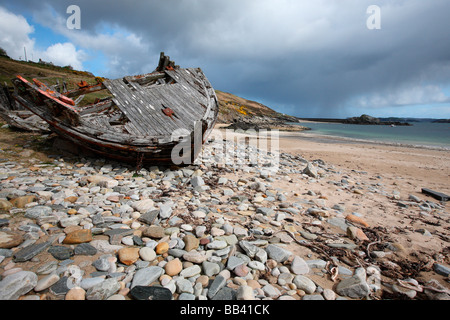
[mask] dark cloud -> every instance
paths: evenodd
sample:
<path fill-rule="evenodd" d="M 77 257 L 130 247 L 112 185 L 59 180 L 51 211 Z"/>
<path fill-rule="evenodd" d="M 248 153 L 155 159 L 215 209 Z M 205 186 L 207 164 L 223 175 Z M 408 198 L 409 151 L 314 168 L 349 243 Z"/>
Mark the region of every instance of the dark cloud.
<path fill-rule="evenodd" d="M 202 66 L 215 88 L 255 99 L 283 111 L 300 116 L 353 116 L 345 111 L 360 108 L 398 107 L 407 105 L 449 102 L 443 91 L 450 86 L 450 43 L 448 39 L 450 2 L 445 0 L 371 1 L 343 0 L 339 1 L 258 0 L 215 0 L 113 1 L 109 0 L 83 1 L 32 1 L 24 0 L 8 3 L 7 7 L 17 13 L 28 11 L 40 23 L 46 23 L 51 27 L 62 31 L 67 7 L 72 4 L 79 5 L 82 11 L 82 30 L 76 35 L 63 31 L 79 48 L 86 44 L 89 48 L 102 49 L 110 61 L 106 75 L 119 76 L 128 73 L 146 72 L 155 64 L 158 53 L 163 50 L 182 66 Z M 367 30 L 367 6 L 377 4 L 381 9 L 381 30 Z M 123 33 L 122 37 L 100 37 L 107 27 Z M 411 91 L 421 94 L 410 96 Z"/>

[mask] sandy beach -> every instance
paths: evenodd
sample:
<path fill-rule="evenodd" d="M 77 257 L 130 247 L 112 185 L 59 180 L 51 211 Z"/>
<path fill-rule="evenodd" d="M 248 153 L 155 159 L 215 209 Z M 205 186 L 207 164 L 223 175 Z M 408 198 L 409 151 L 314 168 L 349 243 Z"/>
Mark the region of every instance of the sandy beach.
<path fill-rule="evenodd" d="M 419 213 L 415 208 L 399 206 L 399 201 L 408 202 L 411 195 L 425 201 L 440 202 L 421 193 L 423 187 L 450 195 L 450 151 L 402 146 L 395 146 L 372 143 L 365 144 L 342 140 L 326 139 L 318 139 L 309 133 L 279 132 L 279 151 L 300 156 L 308 161 L 321 160 L 334 168 L 335 173 L 330 171 L 314 185 L 313 191 L 329 205 L 337 203 L 346 206 L 344 216 L 355 212 L 363 217 L 371 227 L 383 228 L 404 250 L 399 256 L 410 261 L 415 261 L 443 253 L 441 257 L 448 265 L 449 261 L 448 248 L 450 216 L 447 203 L 444 215 L 438 216 L 439 226 L 433 225 L 437 216 L 429 216 L 424 212 Z M 281 182 L 272 186 L 288 190 L 293 196 L 289 200 L 294 201 L 305 194 L 311 184 L 297 183 L 285 184 Z M 343 178 L 347 179 L 350 185 L 359 188 L 356 194 L 328 182 L 341 180 Z M 226 131 L 226 138 L 232 140 L 242 139 L 246 135 Z"/>

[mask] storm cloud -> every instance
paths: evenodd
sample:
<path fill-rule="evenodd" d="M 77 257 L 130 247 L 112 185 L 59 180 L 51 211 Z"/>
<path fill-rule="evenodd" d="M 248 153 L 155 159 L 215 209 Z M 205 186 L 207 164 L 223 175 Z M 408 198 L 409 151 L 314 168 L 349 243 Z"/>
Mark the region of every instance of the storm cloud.
<path fill-rule="evenodd" d="M 6 8 L 12 12 L 31 15 L 35 22 L 45 26 L 64 36 L 83 52 L 101 52 L 105 59 L 105 67 L 99 75 L 113 77 L 153 71 L 161 50 L 182 66 L 201 67 L 216 89 L 229 92 L 264 103 L 281 112 L 304 117 L 345 117 L 364 113 L 375 114 L 384 108 L 399 110 L 406 115 L 415 105 L 428 106 L 430 112 L 437 107 L 442 117 L 450 117 L 450 43 L 448 39 L 450 2 L 445 0 L 410 0 L 406 1 L 368 0 L 315 1 L 291 0 L 194 0 L 132 1 L 91 0 L 35 1 L 7 1 Z M 66 28 L 67 7 L 74 4 L 81 8 L 81 30 L 70 30 Z M 366 9 L 371 5 L 377 5 L 381 10 L 381 30 L 368 30 L 366 23 L 369 16 Z"/>

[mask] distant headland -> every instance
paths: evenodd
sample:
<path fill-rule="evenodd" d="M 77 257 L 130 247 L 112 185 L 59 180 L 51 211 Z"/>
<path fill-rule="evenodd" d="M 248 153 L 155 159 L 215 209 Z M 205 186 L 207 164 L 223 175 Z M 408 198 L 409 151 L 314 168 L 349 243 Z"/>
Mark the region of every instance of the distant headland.
<path fill-rule="evenodd" d="M 366 125 L 382 125 L 409 126 L 413 126 L 410 123 L 400 118 L 377 118 L 364 114 L 359 117 L 354 117 L 343 119 L 319 118 L 300 118 L 300 122 L 302 120 L 322 122 L 339 123 L 345 124 Z"/>

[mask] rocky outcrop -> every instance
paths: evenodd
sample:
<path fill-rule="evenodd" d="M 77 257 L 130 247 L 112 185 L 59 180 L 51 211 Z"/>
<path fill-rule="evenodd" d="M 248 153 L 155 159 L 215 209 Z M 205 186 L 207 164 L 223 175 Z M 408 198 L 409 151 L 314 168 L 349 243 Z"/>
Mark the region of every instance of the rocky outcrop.
<path fill-rule="evenodd" d="M 343 120 L 343 123 L 349 124 L 368 125 L 385 125 L 406 126 L 411 126 L 411 124 L 405 122 L 393 121 L 381 121 L 380 119 L 365 114 L 359 117 L 354 117 Z"/>

